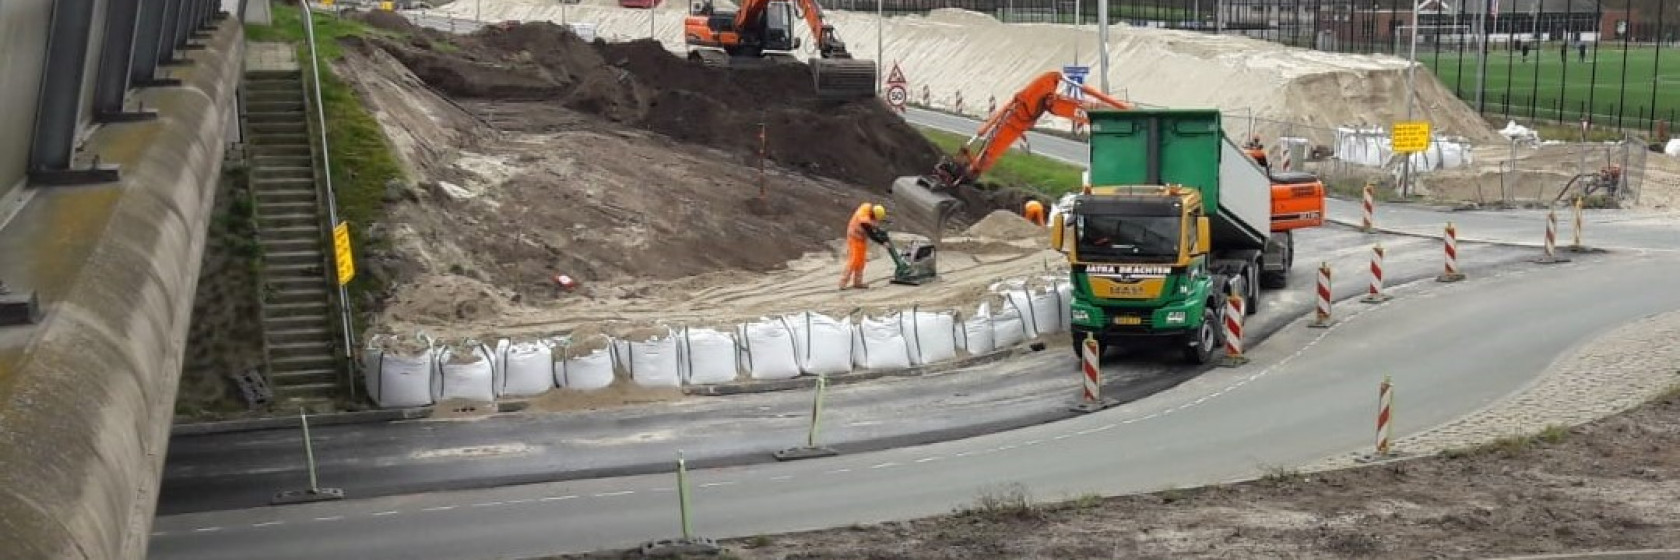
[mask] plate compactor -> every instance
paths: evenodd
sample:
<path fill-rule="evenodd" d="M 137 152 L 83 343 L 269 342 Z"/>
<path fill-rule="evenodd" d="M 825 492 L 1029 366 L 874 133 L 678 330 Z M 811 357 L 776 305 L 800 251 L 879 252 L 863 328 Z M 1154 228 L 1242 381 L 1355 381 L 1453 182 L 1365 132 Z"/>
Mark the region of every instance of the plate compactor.
<path fill-rule="evenodd" d="M 887 247 L 895 265 L 895 271 L 890 283 L 906 285 L 922 285 L 937 279 L 937 247 L 940 242 L 946 222 L 962 208 L 961 202 L 952 196 L 934 191 L 932 182 L 922 177 L 899 177 L 890 188 L 895 213 L 907 217 L 906 222 L 918 225 L 926 232 L 927 242 L 916 241 L 901 250 L 892 243 L 885 230 L 878 230 L 875 240 Z"/>

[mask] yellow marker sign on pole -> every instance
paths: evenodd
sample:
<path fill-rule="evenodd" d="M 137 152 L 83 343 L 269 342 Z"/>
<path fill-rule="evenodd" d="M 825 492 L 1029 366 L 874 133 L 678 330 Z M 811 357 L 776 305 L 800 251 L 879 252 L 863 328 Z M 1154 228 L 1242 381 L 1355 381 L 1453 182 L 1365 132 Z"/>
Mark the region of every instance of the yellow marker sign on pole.
<path fill-rule="evenodd" d="M 1415 153 L 1427 150 L 1430 142 L 1430 123 L 1426 121 L 1400 121 L 1393 124 L 1391 138 L 1393 150 L 1402 153 Z"/>
<path fill-rule="evenodd" d="M 381 1 L 380 4 L 380 10 L 387 11 L 394 11 L 394 2 L 388 1 Z"/>
<path fill-rule="evenodd" d="M 347 223 L 341 222 L 334 229 L 334 246 L 338 280 L 340 286 L 345 285 L 354 278 L 355 270 L 351 250 L 350 236 Z"/>

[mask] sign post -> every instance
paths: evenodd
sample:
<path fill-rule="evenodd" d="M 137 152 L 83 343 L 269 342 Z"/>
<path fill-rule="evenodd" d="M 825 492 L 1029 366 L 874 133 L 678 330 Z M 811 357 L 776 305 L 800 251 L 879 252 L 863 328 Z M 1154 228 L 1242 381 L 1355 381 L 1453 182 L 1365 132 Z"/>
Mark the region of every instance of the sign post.
<path fill-rule="evenodd" d="M 1081 65 L 1067 65 L 1062 67 L 1062 73 L 1067 79 L 1075 84 L 1083 85 L 1090 71 L 1090 67 Z M 1081 88 L 1065 84 L 1066 88 L 1066 95 L 1077 101 L 1083 101 L 1083 92 Z M 1076 134 L 1080 132 L 1077 120 L 1070 125 L 1071 131 Z"/>
<path fill-rule="evenodd" d="M 905 106 L 908 99 L 907 82 L 903 73 L 897 62 L 895 61 L 886 81 L 886 95 L 888 104 L 895 110 L 901 113 L 905 112 Z"/>
<path fill-rule="evenodd" d="M 1430 142 L 1431 130 L 1430 123 L 1426 121 L 1399 121 L 1394 123 L 1391 129 L 1391 141 L 1393 150 L 1397 153 L 1411 154 L 1427 150 Z"/>

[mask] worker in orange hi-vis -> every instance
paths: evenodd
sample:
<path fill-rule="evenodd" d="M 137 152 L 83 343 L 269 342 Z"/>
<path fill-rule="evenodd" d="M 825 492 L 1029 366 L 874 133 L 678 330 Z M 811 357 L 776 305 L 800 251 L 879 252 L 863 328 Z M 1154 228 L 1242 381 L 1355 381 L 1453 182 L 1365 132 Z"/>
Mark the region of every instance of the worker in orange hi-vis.
<path fill-rule="evenodd" d="M 868 250 L 868 241 L 879 238 L 880 221 L 885 219 L 886 214 L 884 206 L 867 202 L 860 205 L 854 213 L 847 226 L 847 239 L 848 259 L 840 284 L 841 291 L 850 288 L 864 289 L 868 287 L 863 278 L 863 272 L 867 262 Z"/>
<path fill-rule="evenodd" d="M 1045 210 L 1043 204 L 1036 200 L 1030 200 L 1025 203 L 1023 217 L 1034 224 L 1041 227 L 1045 226 L 1046 222 Z"/>

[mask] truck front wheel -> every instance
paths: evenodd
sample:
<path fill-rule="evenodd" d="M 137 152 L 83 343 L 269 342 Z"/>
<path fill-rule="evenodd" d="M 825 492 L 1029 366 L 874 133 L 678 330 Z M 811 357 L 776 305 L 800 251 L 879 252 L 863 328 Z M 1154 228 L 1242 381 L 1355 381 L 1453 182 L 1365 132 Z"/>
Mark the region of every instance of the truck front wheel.
<path fill-rule="evenodd" d="M 1185 360 L 1192 364 L 1199 365 L 1207 364 L 1212 360 L 1215 350 L 1219 346 L 1218 333 L 1222 319 L 1217 309 L 1212 306 L 1206 306 L 1204 310 L 1201 325 L 1187 339 L 1183 348 Z"/>

